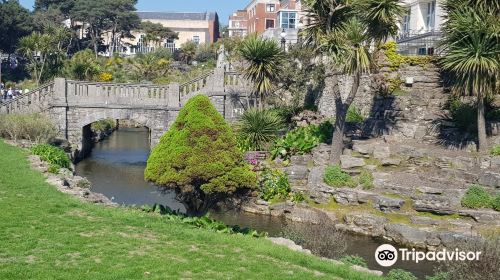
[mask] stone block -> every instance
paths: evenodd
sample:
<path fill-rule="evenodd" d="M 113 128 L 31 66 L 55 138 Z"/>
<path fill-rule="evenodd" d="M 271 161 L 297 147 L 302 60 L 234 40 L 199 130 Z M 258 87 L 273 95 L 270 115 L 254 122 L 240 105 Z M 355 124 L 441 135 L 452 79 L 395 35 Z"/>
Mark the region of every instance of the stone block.
<path fill-rule="evenodd" d="M 358 167 L 362 167 L 366 165 L 364 159 L 346 155 L 342 155 L 341 158 L 341 167 L 344 169 L 349 169 Z"/>

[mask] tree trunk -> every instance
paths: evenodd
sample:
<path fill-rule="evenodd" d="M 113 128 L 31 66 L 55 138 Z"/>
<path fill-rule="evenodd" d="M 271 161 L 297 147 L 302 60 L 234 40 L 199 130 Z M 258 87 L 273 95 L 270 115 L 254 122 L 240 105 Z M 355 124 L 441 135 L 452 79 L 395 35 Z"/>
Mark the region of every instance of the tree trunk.
<path fill-rule="evenodd" d="M 485 118 L 484 95 L 480 92 L 478 93 L 477 106 L 477 114 L 478 136 L 478 152 L 482 152 L 486 151 L 487 147 L 486 123 Z"/>
<path fill-rule="evenodd" d="M 350 93 L 345 102 L 342 101 L 342 97 L 340 92 L 338 88 L 338 82 L 337 80 L 334 86 L 336 113 L 336 117 L 333 135 L 332 140 L 331 155 L 330 157 L 331 163 L 336 165 L 340 164 L 340 157 L 342 154 L 344 146 L 343 140 L 344 136 L 347 113 L 350 106 L 354 100 L 356 94 L 360 85 L 361 73 L 357 72 L 354 76 L 353 83 Z"/>

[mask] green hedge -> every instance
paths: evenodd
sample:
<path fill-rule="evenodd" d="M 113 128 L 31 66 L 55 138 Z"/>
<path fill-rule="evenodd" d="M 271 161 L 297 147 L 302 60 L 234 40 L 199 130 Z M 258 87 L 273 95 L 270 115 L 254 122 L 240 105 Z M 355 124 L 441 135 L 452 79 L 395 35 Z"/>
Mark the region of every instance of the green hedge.
<path fill-rule="evenodd" d="M 70 168 L 71 163 L 70 159 L 66 153 L 62 149 L 46 144 L 40 144 L 32 147 L 31 150 L 34 155 L 38 155 L 41 159 L 51 165 L 52 172 L 61 167 L 64 168 Z"/>

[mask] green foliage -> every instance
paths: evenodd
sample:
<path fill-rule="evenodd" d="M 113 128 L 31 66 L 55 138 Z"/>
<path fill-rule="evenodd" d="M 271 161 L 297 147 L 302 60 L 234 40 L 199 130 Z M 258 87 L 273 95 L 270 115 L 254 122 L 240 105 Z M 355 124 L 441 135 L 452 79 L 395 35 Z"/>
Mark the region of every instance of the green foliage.
<path fill-rule="evenodd" d="M 372 189 L 374 186 L 373 180 L 374 180 L 373 176 L 369 171 L 364 169 L 361 172 L 358 179 L 359 183 L 365 190 Z"/>
<path fill-rule="evenodd" d="M 386 278 L 389 280 L 417 280 L 418 278 L 414 276 L 411 272 L 406 271 L 402 269 L 391 269 L 387 275 Z"/>
<path fill-rule="evenodd" d="M 500 194 L 497 195 L 492 199 L 491 204 L 492 208 L 497 211 L 500 211 Z"/>
<path fill-rule="evenodd" d="M 300 203 L 305 201 L 305 197 L 303 193 L 301 192 L 294 192 L 292 193 L 291 194 L 291 201 L 296 203 Z"/>
<path fill-rule="evenodd" d="M 346 118 L 346 121 L 349 123 L 363 123 L 365 119 L 361 112 L 355 105 L 351 105 L 348 110 Z"/>
<path fill-rule="evenodd" d="M 74 54 L 73 57 L 65 64 L 65 72 L 71 79 L 90 81 L 95 81 L 101 70 L 101 66 L 99 61 L 91 50 L 87 49 Z"/>
<path fill-rule="evenodd" d="M 253 35 L 246 38 L 241 44 L 239 51 L 241 55 L 246 61 L 245 67 L 243 70 L 246 78 L 254 83 L 254 92 L 260 99 L 260 106 L 264 106 L 264 98 L 271 93 L 275 82 L 277 81 L 277 73 L 279 73 L 283 56 L 283 52 L 276 42 L 277 41 L 264 39 L 257 36 Z"/>
<path fill-rule="evenodd" d="M 486 208 L 491 206 L 492 197 L 491 199 L 491 197 L 482 186 L 476 185 L 471 185 L 467 192 L 466 193 L 463 197 L 461 201 L 462 206 L 469 208 L 475 209 L 480 208 Z"/>
<path fill-rule="evenodd" d="M 448 273 L 444 272 L 438 272 L 431 276 L 426 276 L 426 280 L 452 280 L 449 277 Z"/>
<path fill-rule="evenodd" d="M 331 165 L 333 166 L 328 166 L 325 171 L 324 178 L 324 182 L 330 186 L 333 187 L 355 187 L 358 185 L 357 184 L 349 174 L 343 171 L 342 170 L 340 166 L 336 165 Z"/>
<path fill-rule="evenodd" d="M 289 132 L 282 138 L 277 140 L 271 152 L 273 158 L 279 157 L 284 159 L 288 159 L 294 155 L 301 155 L 310 152 L 314 148 L 321 143 L 326 143 L 331 140 L 331 137 L 333 133 L 333 126 L 330 122 L 326 122 L 319 125 L 309 125 L 311 126 L 297 128 Z"/>
<path fill-rule="evenodd" d="M 48 163 L 52 166 L 55 166 L 65 168 L 70 168 L 71 161 L 66 153 L 61 149 L 51 145 L 45 144 L 39 144 L 32 147 L 31 150 L 34 155 L 38 155 L 42 160 Z"/>
<path fill-rule="evenodd" d="M 140 28 L 144 33 L 145 31 L 145 41 L 149 44 L 150 42 L 154 42 L 156 46 L 160 45 L 160 43 L 166 39 L 178 39 L 178 34 L 174 32 L 170 29 L 169 28 L 164 26 L 160 23 L 153 23 L 149 21 L 144 21 L 140 23 Z"/>
<path fill-rule="evenodd" d="M 490 154 L 494 156 L 500 156 L 500 145 L 495 145 L 491 150 Z"/>
<path fill-rule="evenodd" d="M 230 234 L 237 234 L 246 235 L 257 238 L 267 237 L 267 232 L 259 232 L 255 230 L 248 228 L 242 228 L 238 226 L 229 226 L 221 222 L 214 219 L 210 218 L 208 214 L 200 217 L 190 217 L 171 210 L 168 206 L 158 205 L 160 204 L 156 204 L 151 207 L 147 205 L 140 207 L 141 210 L 148 213 L 156 213 L 161 214 L 163 219 L 173 222 L 190 225 L 195 227 L 212 231 L 219 233 Z"/>
<path fill-rule="evenodd" d="M 19 39 L 30 34 L 34 27 L 33 20 L 29 11 L 29 10 L 21 6 L 18 1 L 0 1 L 0 52 L 9 53 L 13 53 L 18 43 Z"/>
<path fill-rule="evenodd" d="M 477 130 L 477 106 L 468 103 L 464 103 L 457 99 L 455 99 L 450 102 L 449 108 L 451 117 L 453 121 L 459 129 L 465 132 L 471 133 L 475 133 Z"/>
<path fill-rule="evenodd" d="M 367 268 L 368 266 L 366 262 L 362 257 L 355 255 L 347 255 L 340 258 L 340 261 L 346 264 L 351 265 L 355 265 Z"/>
<path fill-rule="evenodd" d="M 191 41 L 187 41 L 181 45 L 180 52 L 181 50 L 181 58 L 186 64 L 190 64 L 195 57 L 198 46 L 197 44 Z"/>
<path fill-rule="evenodd" d="M 50 164 L 48 168 L 48 172 L 53 174 L 57 174 L 60 168 L 61 167 L 55 164 Z"/>
<path fill-rule="evenodd" d="M 270 144 L 275 140 L 283 126 L 283 122 L 280 116 L 274 111 L 270 110 L 248 109 L 241 117 L 238 126 L 238 138 L 241 138 L 241 143 L 248 143 L 250 150 L 257 151 L 268 149 Z"/>
<path fill-rule="evenodd" d="M 195 60 L 201 63 L 205 63 L 211 61 L 215 61 L 217 58 L 217 51 L 214 44 L 204 43 L 206 44 L 200 44 L 197 48 L 195 55 Z"/>
<path fill-rule="evenodd" d="M 283 171 L 276 169 L 265 169 L 260 175 L 259 182 L 259 186 L 260 196 L 263 200 L 270 201 L 282 200 L 286 199 L 291 191 L 290 185 L 288 180 L 288 176 Z"/>
<path fill-rule="evenodd" d="M 381 48 L 383 50 L 391 65 L 390 67 L 392 71 L 397 71 L 401 65 L 405 64 L 413 66 L 425 66 L 432 62 L 434 57 L 430 56 L 406 56 L 402 55 L 397 52 L 397 45 L 395 41 L 385 43 Z"/>
<path fill-rule="evenodd" d="M 189 210 L 200 213 L 206 211 L 216 203 L 226 197 L 256 187 L 256 175 L 251 171 L 251 167 L 245 163 L 242 153 L 237 148 L 235 135 L 224 119 L 213 106 L 207 96 L 199 95 L 190 99 L 185 106 L 181 109 L 175 122 L 161 138 L 160 142 L 152 151 L 147 163 L 145 178 L 163 187 L 175 189 L 183 197 L 183 201 Z"/>
<path fill-rule="evenodd" d="M 57 130 L 52 121 L 44 115 L 38 114 L 10 114 L 6 115 L 0 115 L 0 137 L 7 137 L 13 140 L 25 139 L 37 143 L 46 143 L 53 139 L 57 134 Z"/>
<path fill-rule="evenodd" d="M 100 133 L 108 131 L 113 130 L 117 127 L 116 120 L 112 119 L 105 119 L 93 123 L 91 124 L 91 128 L 92 132 L 96 133 Z"/>
<path fill-rule="evenodd" d="M 128 59 L 128 64 L 132 67 L 134 79 L 137 81 L 153 81 L 167 74 L 171 60 L 172 54 L 168 49 L 164 48 L 157 48 L 154 52 L 150 52 L 145 54 L 141 53 L 132 58 Z"/>

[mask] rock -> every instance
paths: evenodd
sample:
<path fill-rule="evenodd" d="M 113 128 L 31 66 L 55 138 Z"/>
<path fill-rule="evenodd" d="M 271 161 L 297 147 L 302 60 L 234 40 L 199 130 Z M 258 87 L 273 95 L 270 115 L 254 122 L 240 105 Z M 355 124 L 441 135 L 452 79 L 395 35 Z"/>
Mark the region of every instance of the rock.
<path fill-rule="evenodd" d="M 469 209 L 465 210 L 460 210 L 459 213 L 460 215 L 472 217 L 476 222 L 484 224 L 493 225 L 500 225 L 500 212 L 492 210 L 483 209 L 479 210 L 472 210 Z"/>
<path fill-rule="evenodd" d="M 373 274 L 378 276 L 382 276 L 383 274 L 383 272 L 381 271 L 371 270 L 367 268 L 361 266 L 355 265 L 350 266 L 351 269 L 361 272 Z"/>
<path fill-rule="evenodd" d="M 428 187 L 417 187 L 417 191 L 418 191 L 425 194 L 441 195 L 444 192 L 440 189 Z"/>
<path fill-rule="evenodd" d="M 329 164 L 330 162 L 330 158 L 331 148 L 329 145 L 322 143 L 312 150 L 312 157 L 313 161 L 316 166 L 325 166 Z"/>
<path fill-rule="evenodd" d="M 87 179 L 83 177 L 77 176 L 73 176 L 69 178 L 68 179 L 70 188 L 75 188 L 90 189 L 91 187 L 91 182 Z"/>
<path fill-rule="evenodd" d="M 308 176 L 308 184 L 310 187 L 311 188 L 315 188 L 323 184 L 324 180 L 323 176 L 324 178 L 325 167 L 323 166 L 312 167 L 311 169 Z"/>
<path fill-rule="evenodd" d="M 386 218 L 364 213 L 357 213 L 353 214 L 347 213 L 344 217 L 344 222 L 349 225 L 351 230 L 365 235 L 376 236 L 381 236 L 385 234 L 384 226 L 387 222 Z"/>
<path fill-rule="evenodd" d="M 284 170 L 290 180 L 307 180 L 309 171 L 307 167 L 308 166 L 300 165 L 294 165 L 284 168 Z"/>
<path fill-rule="evenodd" d="M 377 200 L 375 206 L 378 209 L 384 212 L 388 212 L 399 211 L 404 204 L 405 202 L 404 200 L 395 198 L 392 198 L 380 196 Z"/>
<path fill-rule="evenodd" d="M 381 160 L 381 164 L 384 166 L 397 166 L 401 164 L 401 160 L 400 159 L 392 158 L 385 158 Z"/>
<path fill-rule="evenodd" d="M 342 155 L 341 158 L 341 167 L 344 169 L 348 169 L 358 167 L 362 167 L 366 165 L 363 158 L 358 158 L 346 155 Z"/>
<path fill-rule="evenodd" d="M 460 244 L 467 243 L 471 243 L 476 242 L 482 240 L 482 238 L 477 236 L 467 235 L 463 233 L 457 232 L 443 232 L 439 234 L 439 238 L 441 242 L 444 247 L 451 248 L 455 247 Z"/>
<path fill-rule="evenodd" d="M 428 217 L 412 216 L 411 215 L 410 220 L 413 223 L 411 224 L 424 225 L 438 225 L 439 223 L 439 221 L 435 219 Z"/>
<path fill-rule="evenodd" d="M 428 233 L 419 229 L 413 228 L 412 227 L 400 224 L 385 224 L 386 236 L 388 237 L 398 244 L 413 246 L 421 248 L 426 248 L 426 241 Z"/>
<path fill-rule="evenodd" d="M 373 145 L 364 143 L 362 142 L 354 142 L 353 147 L 353 151 L 357 152 L 361 154 L 367 155 L 373 153 L 374 148 Z"/>
<path fill-rule="evenodd" d="M 490 164 L 492 169 L 499 170 L 500 168 L 500 156 L 495 156 L 491 158 L 491 160 Z M 500 137 L 499 138 L 500 140 Z"/>
<path fill-rule="evenodd" d="M 385 159 L 390 157 L 390 150 L 388 146 L 378 146 L 374 148 L 373 154 L 374 158 L 379 159 Z"/>
<path fill-rule="evenodd" d="M 453 207 L 448 199 L 434 195 L 426 195 L 419 198 L 414 198 L 412 206 L 415 211 L 422 212 L 427 212 L 436 214 L 441 215 L 451 215 L 457 213 L 456 207 Z"/>
<path fill-rule="evenodd" d="M 302 246 L 298 245 L 293 241 L 292 240 L 280 237 L 276 238 L 277 237 L 268 237 L 268 240 L 277 245 L 279 245 L 287 247 L 291 250 L 308 254 L 312 254 L 310 250 L 306 249 L 305 250 Z"/>
<path fill-rule="evenodd" d="M 336 202 L 343 205 L 358 205 L 359 203 L 358 198 L 358 194 L 356 190 L 350 189 L 341 188 L 339 189 L 335 189 L 335 191 L 333 194 L 333 196 Z"/>
<path fill-rule="evenodd" d="M 484 185 L 494 187 L 500 187 L 500 173 L 491 172 L 489 171 L 484 171 L 479 177 L 478 183 L 482 185 Z"/>
<path fill-rule="evenodd" d="M 293 156 L 290 158 L 290 162 L 294 165 L 302 165 L 307 166 L 311 161 L 312 163 L 312 155 L 308 154 L 309 155 L 299 155 Z"/>
<path fill-rule="evenodd" d="M 290 207 L 292 208 L 285 210 L 285 215 L 286 219 L 296 222 L 315 224 L 320 224 L 324 222 L 324 221 L 329 218 L 322 212 L 318 210 L 304 207 Z"/>

